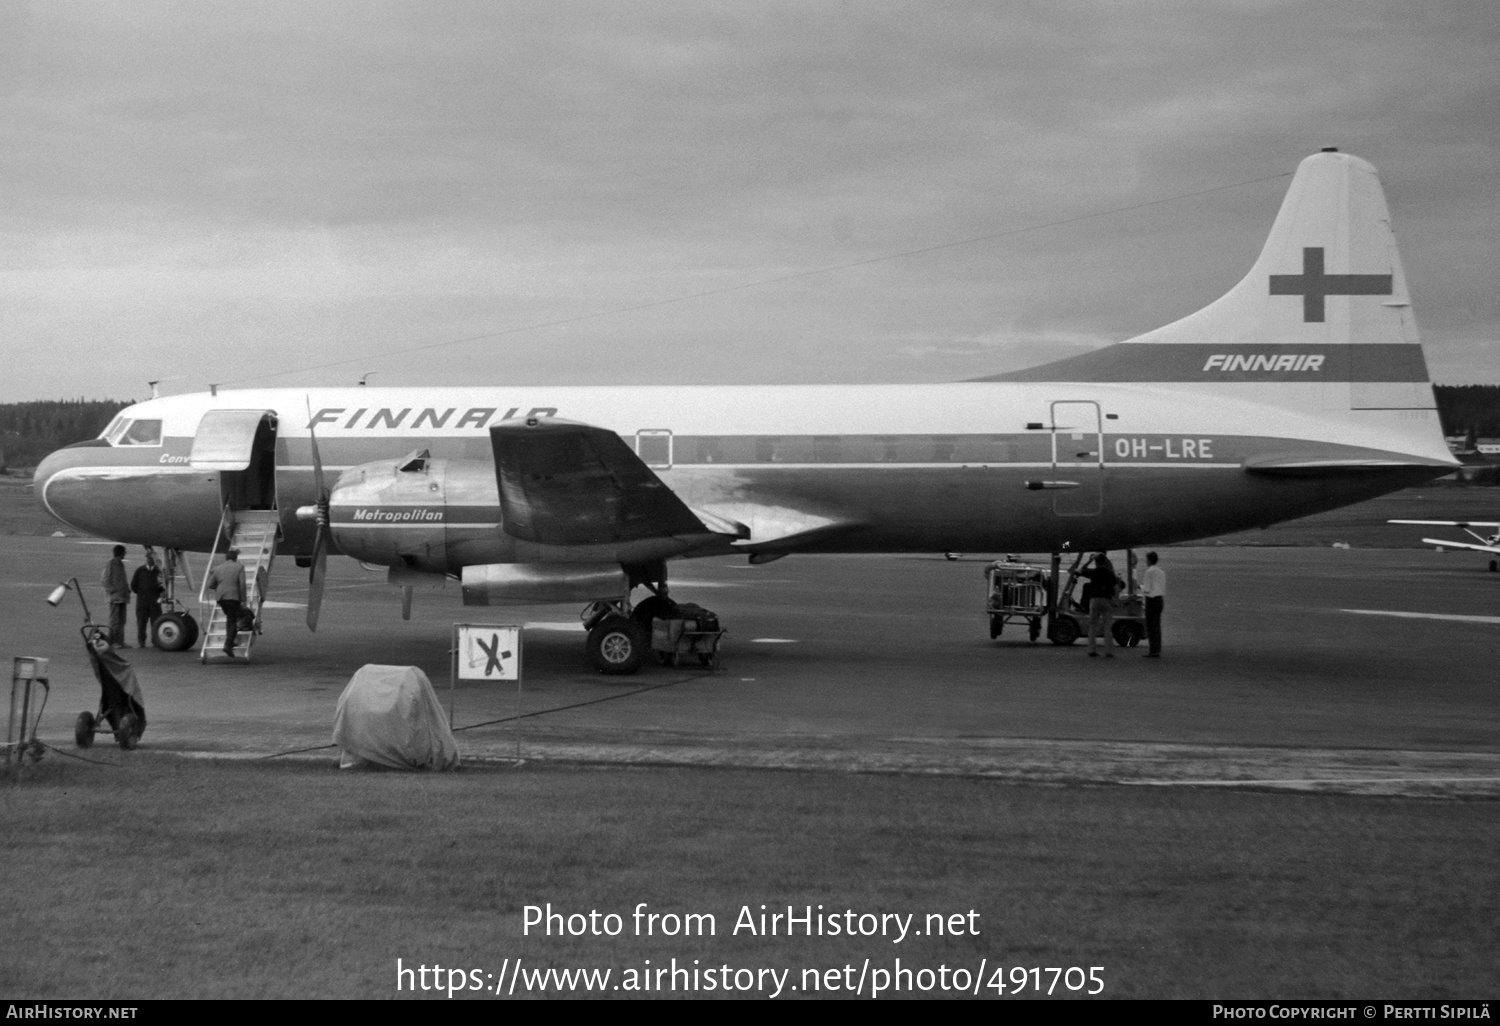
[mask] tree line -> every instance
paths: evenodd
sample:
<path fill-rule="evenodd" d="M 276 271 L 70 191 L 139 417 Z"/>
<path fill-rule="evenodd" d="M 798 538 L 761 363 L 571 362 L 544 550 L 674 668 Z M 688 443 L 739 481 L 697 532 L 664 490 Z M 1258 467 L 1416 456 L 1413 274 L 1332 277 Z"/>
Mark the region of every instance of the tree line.
<path fill-rule="evenodd" d="M 96 437 L 117 413 L 135 400 L 46 400 L 0 405 L 0 469 L 33 467 L 49 452 L 71 443 Z M 1448 436 L 1472 434 L 1478 437 L 1500 437 L 1500 385 L 1434 385 L 1434 389 L 1443 432 Z"/>
<path fill-rule="evenodd" d="M 1475 385 L 1457 386 L 1435 385 L 1434 389 L 1443 431 L 1446 436 L 1465 435 L 1472 434 L 1477 437 L 1500 438 L 1500 385 Z"/>
<path fill-rule="evenodd" d="M 32 468 L 51 451 L 71 443 L 97 437 L 118 412 L 135 400 L 46 400 L 0 405 L 0 472 L 13 468 Z"/>

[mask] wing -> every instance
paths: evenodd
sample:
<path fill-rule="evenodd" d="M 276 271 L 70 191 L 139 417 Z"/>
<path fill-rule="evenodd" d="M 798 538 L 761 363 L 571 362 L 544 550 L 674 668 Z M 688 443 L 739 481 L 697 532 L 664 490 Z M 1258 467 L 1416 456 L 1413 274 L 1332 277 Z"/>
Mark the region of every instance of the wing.
<path fill-rule="evenodd" d="M 608 430 L 557 418 L 529 418 L 505 422 L 490 429 L 505 532 L 522 540 L 549 545 L 617 544 L 659 538 L 733 538 L 741 535 L 739 525 L 697 515 L 649 469 L 619 436 Z"/>
<path fill-rule="evenodd" d="M 1434 520 L 1418 520 L 1397 519 L 1388 521 L 1388 523 L 1433 526 L 1444 526 L 1464 528 L 1477 527 L 1483 527 L 1500 528 L 1500 522 L 1464 521 Z"/>
<path fill-rule="evenodd" d="M 1428 538 L 1424 538 L 1422 542 L 1445 548 L 1453 548 L 1492 553 L 1500 553 L 1500 546 L 1487 544 L 1477 544 L 1459 541 Z"/>

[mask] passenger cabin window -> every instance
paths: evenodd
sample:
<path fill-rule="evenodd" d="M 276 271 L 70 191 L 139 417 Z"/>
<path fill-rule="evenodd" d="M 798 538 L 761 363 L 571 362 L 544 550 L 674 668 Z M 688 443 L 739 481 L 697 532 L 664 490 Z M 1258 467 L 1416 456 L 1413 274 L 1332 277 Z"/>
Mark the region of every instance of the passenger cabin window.
<path fill-rule="evenodd" d="M 116 444 L 122 446 L 160 446 L 162 442 L 162 421 L 158 419 L 128 421 Z"/>
<path fill-rule="evenodd" d="M 669 430 L 642 430 L 637 432 L 637 453 L 642 462 L 652 467 L 670 467 L 672 463 L 672 436 Z"/>

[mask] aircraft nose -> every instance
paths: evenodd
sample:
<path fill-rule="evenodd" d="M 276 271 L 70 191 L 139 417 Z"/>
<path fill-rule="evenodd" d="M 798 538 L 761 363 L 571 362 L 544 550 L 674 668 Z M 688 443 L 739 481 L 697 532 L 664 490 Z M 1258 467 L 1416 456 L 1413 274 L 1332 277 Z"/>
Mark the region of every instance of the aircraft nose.
<path fill-rule="evenodd" d="M 33 477 L 33 492 L 46 511 L 56 519 L 71 526 L 78 527 L 78 513 L 86 511 L 80 506 L 81 496 L 74 490 L 54 486 L 60 473 L 82 465 L 83 461 L 76 449 L 83 447 L 76 444 L 53 452 L 46 457 L 38 464 Z"/>
<path fill-rule="evenodd" d="M 33 478 L 33 491 L 37 499 L 52 516 L 60 520 L 64 520 L 48 501 L 46 493 L 47 484 L 57 472 L 65 467 L 68 462 L 65 450 L 58 450 L 45 457 L 37 466 Z"/>

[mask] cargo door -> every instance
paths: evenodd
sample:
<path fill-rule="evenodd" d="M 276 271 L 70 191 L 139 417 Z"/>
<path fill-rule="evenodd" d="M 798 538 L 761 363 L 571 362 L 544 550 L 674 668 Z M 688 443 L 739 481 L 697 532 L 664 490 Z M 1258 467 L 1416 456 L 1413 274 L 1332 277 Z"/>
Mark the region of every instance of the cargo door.
<path fill-rule="evenodd" d="M 1102 509 L 1102 483 L 1103 461 L 1102 422 L 1099 404 L 1092 401 L 1056 401 L 1051 404 L 1052 419 L 1053 499 L 1054 513 L 1064 516 L 1086 516 L 1099 514 Z"/>

